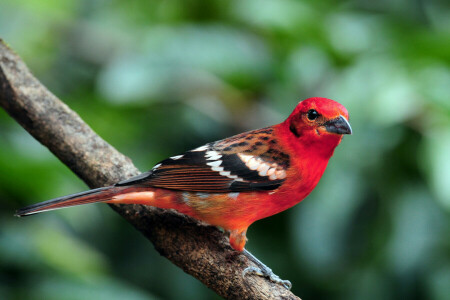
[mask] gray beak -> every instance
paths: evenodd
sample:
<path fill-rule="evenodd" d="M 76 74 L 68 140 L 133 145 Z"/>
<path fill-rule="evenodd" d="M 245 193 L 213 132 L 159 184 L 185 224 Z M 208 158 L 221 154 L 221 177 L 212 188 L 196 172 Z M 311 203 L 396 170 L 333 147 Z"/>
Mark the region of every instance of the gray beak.
<path fill-rule="evenodd" d="M 352 130 L 350 125 L 348 121 L 342 116 L 339 116 L 338 118 L 327 121 L 324 125 L 327 131 L 331 133 L 340 134 L 352 134 Z"/>

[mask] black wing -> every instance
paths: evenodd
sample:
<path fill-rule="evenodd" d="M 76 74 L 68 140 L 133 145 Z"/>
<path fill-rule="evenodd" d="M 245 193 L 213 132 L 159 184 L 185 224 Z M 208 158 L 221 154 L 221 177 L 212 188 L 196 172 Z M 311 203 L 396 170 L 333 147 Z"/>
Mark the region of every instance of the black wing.
<path fill-rule="evenodd" d="M 201 192 L 222 193 L 265 190 L 273 190 L 277 188 L 285 181 L 286 171 L 289 166 L 289 156 L 280 151 L 278 144 L 271 135 L 273 129 L 271 127 L 245 133 L 213 143 L 208 144 L 180 155 L 171 157 L 157 164 L 151 171 L 143 173 L 135 177 L 118 183 L 117 186 L 130 185 L 138 185 L 156 187 L 182 191 Z"/>

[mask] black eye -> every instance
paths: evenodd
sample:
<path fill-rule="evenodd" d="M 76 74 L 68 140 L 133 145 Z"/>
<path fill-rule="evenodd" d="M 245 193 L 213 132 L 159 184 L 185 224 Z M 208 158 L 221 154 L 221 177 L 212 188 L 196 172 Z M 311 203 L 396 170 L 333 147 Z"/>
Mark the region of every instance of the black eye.
<path fill-rule="evenodd" d="M 315 110 L 314 109 L 310 109 L 307 113 L 307 118 L 312 121 L 313 120 L 317 119 L 319 117 L 319 113 Z"/>

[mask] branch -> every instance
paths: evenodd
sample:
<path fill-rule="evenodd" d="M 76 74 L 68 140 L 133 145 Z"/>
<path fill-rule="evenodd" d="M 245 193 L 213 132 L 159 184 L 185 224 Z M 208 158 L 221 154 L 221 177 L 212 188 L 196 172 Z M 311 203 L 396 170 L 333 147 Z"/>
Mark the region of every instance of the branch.
<path fill-rule="evenodd" d="M 73 111 L 43 86 L 30 72 L 18 56 L 0 39 L 0 104 L 15 120 L 65 164 L 91 188 L 109 185 L 138 174 L 138 170 L 130 160 L 102 139 Z M 242 276 L 242 271 L 248 266 L 254 265 L 242 255 L 238 255 L 229 245 L 227 238 L 215 227 L 205 225 L 191 218 L 174 211 L 139 205 L 111 205 L 111 207 L 149 239 L 159 253 L 190 274 L 198 279 L 221 296 L 228 299 L 300 299 L 284 288 L 258 276 Z"/>

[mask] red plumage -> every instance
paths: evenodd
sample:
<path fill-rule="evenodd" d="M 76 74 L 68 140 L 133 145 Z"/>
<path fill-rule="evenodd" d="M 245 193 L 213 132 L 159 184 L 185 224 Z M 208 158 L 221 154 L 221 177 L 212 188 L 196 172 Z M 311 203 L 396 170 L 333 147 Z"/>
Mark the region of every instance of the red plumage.
<path fill-rule="evenodd" d="M 244 250 L 246 229 L 255 221 L 273 215 L 289 208 L 301 201 L 312 191 L 320 179 L 336 147 L 341 141 L 343 134 L 351 134 L 351 128 L 348 122 L 348 113 L 344 106 L 332 100 L 318 97 L 307 99 L 299 103 L 289 117 L 282 123 L 261 129 L 251 131 L 205 145 L 180 155 L 169 158 L 159 163 L 150 171 L 111 186 L 51 200 L 26 207 L 16 212 L 19 217 L 48 210 L 88 203 L 101 202 L 129 204 L 135 203 L 173 209 L 210 224 L 219 226 L 230 232 L 230 245 L 238 251 Z"/>

